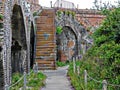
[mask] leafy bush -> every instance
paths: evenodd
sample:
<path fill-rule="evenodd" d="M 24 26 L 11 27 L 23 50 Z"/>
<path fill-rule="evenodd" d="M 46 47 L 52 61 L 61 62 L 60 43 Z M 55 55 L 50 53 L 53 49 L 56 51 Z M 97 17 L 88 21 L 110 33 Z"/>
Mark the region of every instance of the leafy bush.
<path fill-rule="evenodd" d="M 112 69 L 114 73 L 120 73 L 120 72 L 119 72 L 115 70 L 116 66 L 118 68 L 119 65 L 120 67 L 120 63 L 119 64 L 120 58 L 120 23 L 119 25 L 120 17 L 120 8 L 115 8 L 117 9 L 114 9 L 109 13 L 100 28 L 97 30 L 96 31 L 93 35 L 94 40 L 95 44 L 94 48 L 91 48 L 92 52 L 96 53 L 90 56 L 94 56 L 93 57 L 97 56 L 97 58 L 98 58 L 104 63 L 104 67 L 106 63 L 106 66 L 110 66 Z M 119 70 L 120 68 L 119 66 Z M 117 62 L 119 63 L 116 63 Z"/>
<path fill-rule="evenodd" d="M 120 23 L 119 25 L 120 17 L 120 8 L 115 8 L 117 9 L 113 9 L 110 13 L 109 15 L 108 13 L 108 15 L 104 21 L 99 29 L 94 33 L 93 37 L 95 41 L 95 43 L 98 47 L 99 45 L 100 44 L 96 42 L 100 42 L 97 40 L 101 39 L 100 43 L 101 42 L 104 42 L 102 44 L 107 42 L 112 41 L 110 40 L 117 42 L 115 43 L 120 43 Z"/>
<path fill-rule="evenodd" d="M 70 76 L 71 80 L 71 82 L 73 86 L 75 89 L 76 90 L 92 90 L 97 89 L 95 90 L 102 88 L 101 85 L 99 85 L 93 81 L 89 79 L 88 80 L 87 88 L 85 87 L 84 82 L 84 70 L 88 70 L 87 71 L 90 75 L 91 76 L 92 74 L 93 77 L 97 79 L 97 73 L 99 72 L 94 72 L 94 77 L 93 74 L 93 73 L 90 72 L 95 70 L 95 66 L 99 67 L 98 66 L 98 65 L 90 61 L 84 61 L 86 62 L 81 61 L 77 61 L 76 64 L 78 66 L 80 66 L 80 75 L 76 74 L 78 73 L 73 73 L 73 64 L 71 63 L 69 68 L 68 75 Z M 98 67 L 97 69 L 99 69 Z"/>
<path fill-rule="evenodd" d="M 77 75 L 79 74 L 73 72 L 73 64 L 71 63 L 69 68 L 68 75 L 70 76 L 71 80 L 71 82 L 73 86 L 75 89 L 76 90 L 100 90 L 102 89 L 102 81 L 106 79 L 108 83 L 117 84 L 119 84 L 120 82 L 120 74 L 119 76 L 115 78 L 115 76 L 113 79 L 112 74 L 111 72 L 110 74 L 110 70 L 106 69 L 107 68 L 101 66 L 94 61 L 88 60 L 84 61 L 77 61 L 76 64 L 78 66 L 80 66 L 80 75 Z M 87 82 L 87 87 L 85 87 L 84 80 L 84 70 L 87 70 L 88 75 Z M 119 90 L 120 88 L 118 87 L 116 87 L 108 86 L 108 90 Z M 95 81 L 89 77 L 95 78 L 93 79 L 97 80 Z M 97 81 L 101 82 L 101 83 L 95 82 Z"/>
<path fill-rule="evenodd" d="M 101 26 L 95 31 L 93 35 L 94 43 L 94 44 L 90 50 L 83 56 L 82 60 L 78 62 L 80 67 L 80 75 L 78 76 L 77 74 L 73 74 L 73 69 L 72 71 L 73 66 L 71 64 L 68 75 L 69 74 L 71 78 L 71 81 L 76 90 L 85 90 L 84 82 L 83 73 L 85 69 L 87 70 L 89 75 L 95 79 L 102 82 L 104 79 L 108 81 L 106 82 L 113 84 L 120 85 L 120 8 L 115 8 L 117 9 L 114 9 L 108 13 L 106 18 L 103 22 Z M 102 84 L 99 84 L 90 79 L 88 79 L 87 90 L 98 90 L 102 89 Z M 108 90 L 120 90 L 120 87 L 113 87 L 109 85 L 108 88 Z"/>

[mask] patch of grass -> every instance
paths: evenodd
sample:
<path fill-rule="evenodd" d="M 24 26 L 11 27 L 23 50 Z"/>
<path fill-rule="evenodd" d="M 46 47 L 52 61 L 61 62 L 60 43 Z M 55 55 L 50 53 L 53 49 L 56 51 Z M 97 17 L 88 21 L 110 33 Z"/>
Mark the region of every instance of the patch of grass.
<path fill-rule="evenodd" d="M 79 74 L 73 72 L 73 63 L 70 63 L 69 69 L 68 72 L 68 76 L 70 76 L 71 80 L 71 82 L 73 86 L 75 89 L 76 90 L 102 90 L 102 85 L 103 87 L 102 82 L 103 80 L 107 80 L 108 83 L 113 84 L 119 85 L 120 77 L 119 79 L 120 75 L 119 76 L 114 78 L 111 76 L 110 77 L 111 73 L 107 70 L 109 69 L 107 69 L 102 66 L 98 64 L 94 61 L 87 59 L 89 60 L 82 61 L 78 61 L 76 62 L 76 66 L 79 66 L 80 68 L 80 75 L 77 75 Z M 87 88 L 85 87 L 84 80 L 84 70 L 87 70 L 88 75 L 87 80 Z M 120 90 L 120 88 L 118 87 L 107 86 L 108 88 L 108 90 Z M 100 83 L 96 82 L 96 81 L 100 81 L 98 82 Z M 89 78 L 91 77 L 94 79 Z M 93 80 L 97 80 L 95 81 Z M 76 71 L 77 73 L 77 70 Z"/>
<path fill-rule="evenodd" d="M 88 78 L 87 88 L 85 87 L 84 80 L 84 70 L 87 70 L 87 72 L 90 76 L 95 77 L 93 78 L 99 81 L 100 81 L 100 78 L 96 78 L 98 77 L 98 72 L 93 70 L 98 69 L 100 68 L 94 68 L 99 66 L 96 65 L 96 64 L 91 61 L 77 61 L 76 64 L 76 66 L 80 66 L 80 75 L 78 75 L 78 74 L 73 72 L 73 63 L 70 63 L 70 66 L 68 72 L 69 77 L 70 75 L 71 81 L 71 82 L 73 86 L 75 89 L 76 90 L 101 90 L 102 89 L 102 85 L 98 83 L 97 83 L 92 80 Z"/>
<path fill-rule="evenodd" d="M 12 85 L 16 83 L 22 76 L 22 74 L 18 73 L 13 73 L 12 78 Z M 23 78 L 19 83 L 14 86 L 9 89 L 11 90 L 19 90 L 19 88 L 23 86 Z"/>
<path fill-rule="evenodd" d="M 27 87 L 31 89 L 26 89 L 29 90 L 39 90 L 43 85 L 44 87 L 44 81 L 46 78 L 46 76 L 42 73 L 41 72 L 35 73 L 32 71 L 30 75 L 27 75 Z M 16 83 L 22 76 L 22 74 L 18 73 L 14 73 L 12 76 L 12 84 Z M 20 81 L 20 82 L 13 87 L 10 88 L 10 90 L 19 90 L 19 88 L 23 87 L 23 80 Z"/>
<path fill-rule="evenodd" d="M 69 61 L 63 62 L 57 61 L 56 63 L 58 67 L 60 67 L 65 66 L 69 64 Z"/>
<path fill-rule="evenodd" d="M 28 81 L 27 86 L 32 87 L 33 90 L 38 90 L 40 87 L 44 86 L 44 81 L 46 78 L 46 76 L 40 72 L 36 73 L 38 74 L 33 73 L 29 76 L 28 77 Z"/>

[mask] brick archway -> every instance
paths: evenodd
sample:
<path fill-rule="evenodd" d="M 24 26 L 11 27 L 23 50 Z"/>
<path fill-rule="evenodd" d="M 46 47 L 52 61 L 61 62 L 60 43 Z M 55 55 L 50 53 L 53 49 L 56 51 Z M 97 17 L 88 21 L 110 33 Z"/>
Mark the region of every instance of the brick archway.
<path fill-rule="evenodd" d="M 65 26 L 61 29 L 63 30 L 61 34 L 59 36 L 57 33 L 57 59 L 64 62 L 67 60 L 72 60 L 72 58 L 77 56 L 78 54 L 78 42 L 77 37 L 72 28 L 68 26 Z"/>
<path fill-rule="evenodd" d="M 68 15 L 64 13 L 60 13 L 62 14 L 59 16 L 56 15 L 56 27 L 60 27 L 58 26 L 63 27 L 67 27 L 72 28 L 69 30 L 73 31 L 71 32 L 75 34 L 73 34 L 76 38 L 76 46 L 77 44 L 76 49 L 76 53 L 71 57 L 75 56 L 73 57 L 78 57 L 81 53 L 82 50 L 81 43 L 83 39 L 83 38 L 87 33 L 87 32 L 83 26 L 75 19 L 76 18 L 71 15 Z"/>
<path fill-rule="evenodd" d="M 12 62 L 11 65 L 13 74 L 15 72 L 19 72 L 23 73 L 24 68 L 25 70 L 26 61 L 27 53 L 27 49 L 26 34 L 25 25 L 22 11 L 21 7 L 19 5 L 15 4 L 12 11 L 11 23 L 12 27 L 12 39 L 11 54 L 11 58 Z"/>
<path fill-rule="evenodd" d="M 3 69 L 4 71 L 3 66 L 3 62 L 1 58 L 2 56 L 2 47 L 0 45 L 0 90 L 3 90 L 4 82 L 4 76 Z"/>
<path fill-rule="evenodd" d="M 20 65 L 19 65 L 17 70 L 14 70 L 12 69 L 13 67 L 11 62 L 15 62 L 12 60 L 15 60 L 16 56 L 12 54 L 17 54 L 14 52 L 19 52 L 19 55 L 17 55 L 21 57 L 19 58 L 24 58 L 25 63 L 24 66 L 25 70 L 29 72 L 30 56 L 30 51 L 29 53 L 30 47 L 30 28 L 27 26 L 31 26 L 31 21 L 33 21 L 33 19 L 30 14 L 31 13 L 29 8 L 23 4 L 26 4 L 26 1 L 24 0 L 3 0 L 1 5 L 4 6 L 0 9 L 4 17 L 2 23 L 3 21 L 3 26 L 4 27 L 0 28 L 0 47 L 0 90 L 5 90 L 5 86 L 11 84 L 11 77 L 12 71 L 16 72 L 17 71 L 22 72 Z M 17 56 L 18 62 L 20 61 L 20 60 Z M 20 53 L 24 52 L 23 53 L 25 54 L 20 54 Z M 15 65 L 20 64 L 22 63 L 18 63 Z M 14 46 L 15 44 L 17 46 Z M 13 44 L 14 42 L 14 45 Z"/>

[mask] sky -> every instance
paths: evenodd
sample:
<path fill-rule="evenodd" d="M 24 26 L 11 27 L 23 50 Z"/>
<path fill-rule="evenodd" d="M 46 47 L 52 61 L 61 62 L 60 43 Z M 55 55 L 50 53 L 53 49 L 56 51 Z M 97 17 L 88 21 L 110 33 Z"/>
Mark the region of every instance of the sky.
<path fill-rule="evenodd" d="M 79 9 L 84 9 L 88 8 L 89 9 L 93 7 L 94 6 L 93 2 L 95 1 L 93 0 L 66 0 L 64 1 L 69 1 L 74 3 L 77 8 L 77 4 L 79 7 Z M 50 1 L 52 1 L 53 5 L 57 0 L 39 0 L 39 2 L 41 6 L 50 7 Z M 102 2 L 108 1 L 112 3 L 114 3 L 114 1 L 119 1 L 117 0 L 102 0 Z"/>

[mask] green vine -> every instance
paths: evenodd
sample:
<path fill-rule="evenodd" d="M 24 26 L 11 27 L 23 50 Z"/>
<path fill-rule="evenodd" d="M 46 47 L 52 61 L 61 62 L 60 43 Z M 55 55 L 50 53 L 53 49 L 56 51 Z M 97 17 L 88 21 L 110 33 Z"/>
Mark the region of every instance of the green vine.
<path fill-rule="evenodd" d="M 0 14 L 0 20 L 3 20 L 3 16 L 4 15 Z"/>
<path fill-rule="evenodd" d="M 69 16 L 70 15 L 70 11 L 65 11 L 65 14 Z"/>
<path fill-rule="evenodd" d="M 58 10 L 56 14 L 57 14 L 58 17 L 60 17 L 62 13 L 62 11 Z"/>
<path fill-rule="evenodd" d="M 56 29 L 56 33 L 59 34 L 63 33 L 61 32 L 63 31 L 61 26 L 58 26 Z"/>
<path fill-rule="evenodd" d="M 71 12 L 71 14 L 74 18 L 75 16 L 75 12 Z"/>
<path fill-rule="evenodd" d="M 75 17 L 75 12 L 71 11 L 65 11 L 65 14 L 69 16 L 70 15 L 72 15 L 72 17 Z"/>
<path fill-rule="evenodd" d="M 61 16 L 62 13 L 67 15 L 69 15 L 67 16 L 72 15 L 72 17 L 75 17 L 75 12 L 73 11 L 68 10 L 64 11 L 58 10 L 56 13 L 58 17 L 62 17 Z"/>

